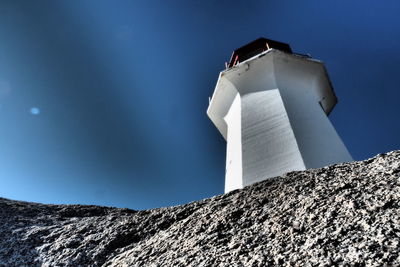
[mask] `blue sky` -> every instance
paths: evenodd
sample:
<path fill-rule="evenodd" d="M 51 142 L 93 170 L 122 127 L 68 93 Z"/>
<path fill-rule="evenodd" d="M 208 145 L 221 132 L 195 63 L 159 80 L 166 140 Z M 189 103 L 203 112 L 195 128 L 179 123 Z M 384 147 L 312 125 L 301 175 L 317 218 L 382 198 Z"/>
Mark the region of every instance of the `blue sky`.
<path fill-rule="evenodd" d="M 105 1 L 98 0 L 66 1 L 37 1 L 1 0 L 0 8 L 0 196 L 14 199 L 47 203 L 69 203 L 92 204 L 142 209 L 181 204 L 223 193 L 225 162 L 225 142 L 206 115 L 209 97 L 212 93 L 219 74 L 233 50 L 261 36 L 289 43 L 295 52 L 308 53 L 325 63 L 340 102 L 329 117 L 354 158 L 360 160 L 385 152 L 400 148 L 399 100 L 400 50 L 400 3 L 396 1 L 346 1 L 342 0 L 310 1 Z"/>

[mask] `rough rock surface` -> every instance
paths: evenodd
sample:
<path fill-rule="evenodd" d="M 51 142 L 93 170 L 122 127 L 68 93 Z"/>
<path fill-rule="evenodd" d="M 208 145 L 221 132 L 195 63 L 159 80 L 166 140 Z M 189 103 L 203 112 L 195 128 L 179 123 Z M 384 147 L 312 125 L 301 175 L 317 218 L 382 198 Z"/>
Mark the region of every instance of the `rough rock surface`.
<path fill-rule="evenodd" d="M 231 193 L 180 206 L 142 211 L 92 206 L 70 205 L 46 205 L 0 199 L 0 266 L 98 266 L 102 265 L 115 266 L 253 266 L 286 265 L 305 266 L 352 265 L 385 266 L 400 265 L 400 151 L 395 151 L 364 161 L 335 165 L 319 169 L 289 173 Z"/>

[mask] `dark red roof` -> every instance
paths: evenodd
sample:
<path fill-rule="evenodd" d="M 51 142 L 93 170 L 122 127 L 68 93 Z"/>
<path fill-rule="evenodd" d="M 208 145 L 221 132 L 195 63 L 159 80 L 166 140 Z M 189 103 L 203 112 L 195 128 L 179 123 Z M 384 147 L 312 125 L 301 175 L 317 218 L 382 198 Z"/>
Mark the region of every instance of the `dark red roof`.
<path fill-rule="evenodd" d="M 227 68 L 231 68 L 239 63 L 244 61 L 271 48 L 281 50 L 288 53 L 293 53 L 289 45 L 289 44 L 284 43 L 264 38 L 260 38 L 247 44 L 235 50 L 234 51 L 231 58 L 229 63 L 227 64 Z"/>

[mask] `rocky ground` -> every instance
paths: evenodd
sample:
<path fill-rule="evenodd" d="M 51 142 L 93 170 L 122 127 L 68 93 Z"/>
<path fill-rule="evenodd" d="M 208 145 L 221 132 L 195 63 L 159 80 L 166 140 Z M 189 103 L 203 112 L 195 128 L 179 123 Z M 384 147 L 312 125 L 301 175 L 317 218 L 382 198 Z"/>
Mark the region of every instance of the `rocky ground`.
<path fill-rule="evenodd" d="M 0 266 L 7 266 L 218 266 L 260 266 L 279 265 L 310 266 L 351 265 L 386 266 L 400 265 L 400 151 L 395 151 L 364 161 L 330 166 L 325 168 L 291 173 L 259 183 L 241 190 L 181 206 L 142 211 L 92 206 L 68 205 L 47 205 L 0 199 Z"/>

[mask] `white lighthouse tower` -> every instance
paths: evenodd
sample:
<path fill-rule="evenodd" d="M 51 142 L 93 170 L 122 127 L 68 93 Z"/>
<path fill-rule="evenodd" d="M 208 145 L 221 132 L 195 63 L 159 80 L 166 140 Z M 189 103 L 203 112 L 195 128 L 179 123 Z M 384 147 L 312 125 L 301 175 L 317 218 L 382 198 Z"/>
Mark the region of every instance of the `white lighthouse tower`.
<path fill-rule="evenodd" d="M 271 177 L 278 176 L 290 171 L 322 167 L 330 164 L 353 161 L 352 158 L 327 116 L 335 106 L 337 100 L 324 65 L 321 61 L 293 53 L 287 44 L 266 39 L 260 38 L 234 51 L 226 70 L 221 72 L 214 92 L 207 111 L 208 115 L 227 142 L 225 192 L 240 188 Z"/>

